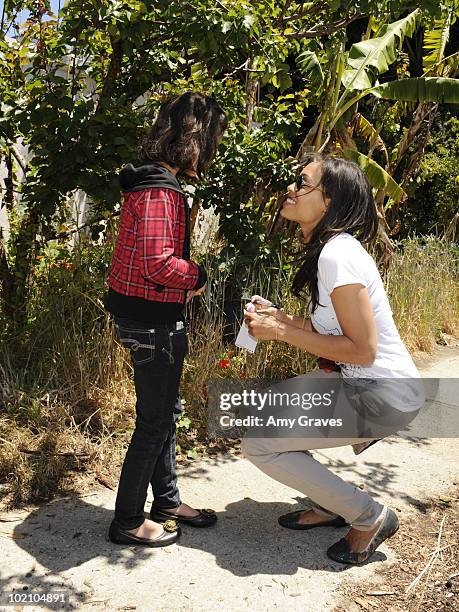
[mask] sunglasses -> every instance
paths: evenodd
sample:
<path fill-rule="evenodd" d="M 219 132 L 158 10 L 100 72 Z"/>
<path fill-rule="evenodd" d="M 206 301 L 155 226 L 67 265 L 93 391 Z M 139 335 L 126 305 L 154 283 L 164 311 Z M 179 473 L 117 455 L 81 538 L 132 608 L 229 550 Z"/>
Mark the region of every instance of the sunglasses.
<path fill-rule="evenodd" d="M 302 189 L 309 189 L 308 193 L 316 189 L 317 189 L 323 192 L 322 188 L 320 186 L 316 186 L 309 184 L 304 174 L 299 174 L 295 176 L 294 182 L 296 191 L 300 191 Z"/>

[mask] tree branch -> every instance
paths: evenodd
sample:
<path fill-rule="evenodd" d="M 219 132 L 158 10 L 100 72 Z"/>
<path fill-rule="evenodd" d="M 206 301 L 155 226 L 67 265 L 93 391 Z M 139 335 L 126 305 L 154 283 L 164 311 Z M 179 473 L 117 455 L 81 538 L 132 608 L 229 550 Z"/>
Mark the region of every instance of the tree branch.
<path fill-rule="evenodd" d="M 67 238 L 76 233 L 84 229 L 92 226 L 103 221 L 107 221 L 107 217 L 102 217 L 95 219 L 91 220 L 78 227 L 71 230 L 65 232 L 61 232 L 53 234 L 47 238 L 47 242 L 48 241 Z M 115 217 L 120 216 L 121 211 L 116 211 L 112 213 L 112 218 Z"/>
<path fill-rule="evenodd" d="M 112 52 L 109 65 L 102 90 L 102 91 L 99 97 L 95 112 L 96 116 L 100 111 L 104 100 L 108 98 L 112 95 L 115 85 L 116 80 L 121 70 L 121 66 L 123 55 L 123 45 L 121 39 L 115 41 L 113 37 L 111 37 Z"/>
<path fill-rule="evenodd" d="M 356 20 L 361 19 L 367 17 L 367 14 L 358 13 L 348 17 L 340 20 L 331 24 L 325 28 L 313 30 L 309 30 L 301 32 L 296 32 L 286 35 L 286 38 L 294 39 L 313 38 L 329 35 L 335 32 L 336 30 L 344 28 L 351 23 Z"/>
<path fill-rule="evenodd" d="M 311 17 L 318 14 L 321 11 L 326 8 L 326 2 L 322 2 L 312 8 L 301 10 L 295 14 L 288 16 L 283 17 L 275 22 L 275 26 L 283 25 L 290 22 L 295 19 L 299 19 L 306 16 Z M 292 3 L 288 2 L 286 7 L 284 7 L 283 12 L 284 16 L 289 6 Z"/>
<path fill-rule="evenodd" d="M 260 73 L 260 74 L 264 72 L 264 70 L 258 69 L 256 69 L 248 67 L 249 62 L 249 58 L 242 63 L 242 64 L 238 66 L 231 72 L 224 75 L 223 79 L 226 79 L 231 77 L 236 74 L 239 70 L 243 70 L 244 72 L 251 73 Z"/>

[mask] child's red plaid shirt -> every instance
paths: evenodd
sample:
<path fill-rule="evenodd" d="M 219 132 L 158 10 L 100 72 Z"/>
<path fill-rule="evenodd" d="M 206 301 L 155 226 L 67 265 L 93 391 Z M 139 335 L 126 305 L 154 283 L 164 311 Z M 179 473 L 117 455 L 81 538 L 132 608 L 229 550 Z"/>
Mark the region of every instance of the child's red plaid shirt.
<path fill-rule="evenodd" d="M 184 303 L 187 290 L 194 290 L 198 282 L 200 267 L 195 263 L 183 258 L 186 221 L 185 203 L 182 195 L 176 191 L 159 186 L 138 191 L 124 193 L 124 203 L 121 214 L 120 228 L 109 277 L 109 286 L 115 291 L 124 295 L 139 297 L 150 301 Z"/>

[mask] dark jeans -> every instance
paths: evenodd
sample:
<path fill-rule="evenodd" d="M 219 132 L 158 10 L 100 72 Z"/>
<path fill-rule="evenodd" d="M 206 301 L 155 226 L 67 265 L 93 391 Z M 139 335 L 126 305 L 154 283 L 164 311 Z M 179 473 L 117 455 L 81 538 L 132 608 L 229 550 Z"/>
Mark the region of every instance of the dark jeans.
<path fill-rule="evenodd" d="M 120 342 L 130 350 L 134 373 L 134 379 L 136 394 L 136 424 L 122 468 L 115 506 L 115 520 L 122 529 L 134 529 L 140 526 L 145 520 L 143 512 L 149 483 L 152 487 L 155 506 L 166 508 L 178 507 L 181 502 L 177 485 L 175 449 L 176 445 L 175 424 L 181 409 L 180 399 L 178 395 L 183 363 L 188 347 L 185 326 L 178 330 L 176 324 L 147 324 L 116 317 Z"/>

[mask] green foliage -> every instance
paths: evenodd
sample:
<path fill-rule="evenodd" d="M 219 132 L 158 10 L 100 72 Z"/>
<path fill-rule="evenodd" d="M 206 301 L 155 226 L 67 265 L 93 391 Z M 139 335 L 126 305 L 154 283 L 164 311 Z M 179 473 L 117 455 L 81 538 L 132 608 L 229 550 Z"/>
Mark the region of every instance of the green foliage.
<path fill-rule="evenodd" d="M 446 46 L 449 39 L 450 28 L 453 18 L 452 6 L 444 19 L 439 19 L 435 20 L 433 29 L 426 31 L 424 35 L 424 49 L 426 53 L 423 60 L 423 66 L 426 71 L 431 69 L 443 59 Z"/>
<path fill-rule="evenodd" d="M 321 64 L 317 56 L 313 51 L 306 49 L 297 58 L 296 62 L 302 73 L 305 77 L 310 79 L 312 83 L 320 87 L 324 80 L 324 75 Z"/>
<path fill-rule="evenodd" d="M 349 51 L 348 62 L 352 69 L 346 71 L 342 78 L 346 89 L 354 89 L 363 90 L 371 87 L 374 82 L 374 76 L 371 72 L 372 68 L 377 75 L 386 72 L 390 65 L 394 63 L 397 53 L 405 37 L 413 34 L 421 11 L 417 9 L 404 18 L 382 27 L 379 36 L 354 44 Z"/>
<path fill-rule="evenodd" d="M 441 104 L 455 103 L 459 103 L 459 79 L 434 77 L 428 77 L 424 78 L 419 78 L 403 79 L 386 83 L 372 88 L 371 92 L 374 96 L 394 100 L 400 100 L 406 102 L 414 101 L 425 102 L 437 102 Z"/>
<path fill-rule="evenodd" d="M 296 96 L 291 95 L 274 97 L 268 94 L 266 103 L 258 107 L 256 117 L 261 125 L 249 131 L 230 128 L 226 138 L 221 147 L 218 161 L 211 169 L 206 183 L 198 187 L 197 192 L 205 207 L 212 205 L 220 216 L 220 232 L 228 244 L 220 256 L 226 261 L 237 259 L 238 265 L 245 268 L 256 260 L 265 261 L 270 260 L 270 254 L 277 252 L 281 238 L 270 243 L 266 241 L 266 218 L 272 214 L 271 209 L 274 203 L 271 194 L 275 194 L 285 187 L 292 173 L 291 166 L 283 161 L 291 148 L 291 139 L 298 129 L 306 103 L 304 93 Z M 259 197 L 260 188 L 263 200 Z"/>
<path fill-rule="evenodd" d="M 402 224 L 401 236 L 414 232 L 425 234 L 434 231 L 440 233 L 444 232 L 458 210 L 459 192 L 459 120 L 450 113 L 444 112 L 438 117 L 433 135 L 426 149 L 425 155 L 421 163 L 419 172 L 409 185 L 409 199 L 400 213 Z"/>
<path fill-rule="evenodd" d="M 382 167 L 373 160 L 353 149 L 345 149 L 342 153 L 344 158 L 356 162 L 365 173 L 370 183 L 375 190 L 382 190 L 389 194 L 395 202 L 399 202 L 402 198 L 406 196 L 405 192 L 400 187 Z"/>

